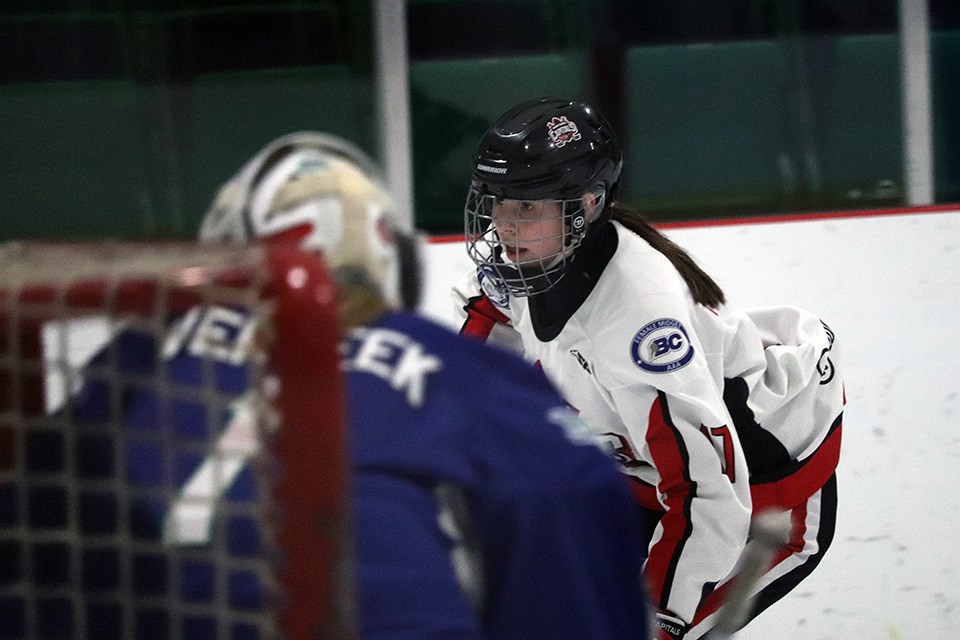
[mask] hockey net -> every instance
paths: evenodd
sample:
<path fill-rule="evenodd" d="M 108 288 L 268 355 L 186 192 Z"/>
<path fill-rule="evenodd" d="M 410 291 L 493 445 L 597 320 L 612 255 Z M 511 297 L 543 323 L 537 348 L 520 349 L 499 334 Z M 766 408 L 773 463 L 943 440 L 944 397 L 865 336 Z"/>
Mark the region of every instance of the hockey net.
<path fill-rule="evenodd" d="M 353 638 L 350 605 L 347 485 L 343 383 L 338 368 L 335 289 L 321 261 L 293 249 L 206 247 L 190 244 L 48 244 L 14 243 L 0 246 L 0 621 L 0 638 Z"/>

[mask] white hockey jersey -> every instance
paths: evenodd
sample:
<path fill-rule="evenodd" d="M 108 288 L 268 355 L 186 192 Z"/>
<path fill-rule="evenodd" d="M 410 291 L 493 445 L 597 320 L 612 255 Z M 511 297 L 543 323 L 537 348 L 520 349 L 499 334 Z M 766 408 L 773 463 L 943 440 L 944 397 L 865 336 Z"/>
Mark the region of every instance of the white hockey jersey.
<path fill-rule="evenodd" d="M 636 495 L 644 506 L 664 512 L 651 540 L 646 570 L 655 605 L 693 623 L 698 605 L 731 574 L 746 542 L 751 514 L 765 508 L 789 509 L 809 497 L 832 476 L 839 455 L 840 417 L 845 400 L 833 332 L 813 314 L 791 307 L 739 311 L 728 304 L 712 310 L 695 303 L 685 282 L 666 257 L 617 222 L 615 250 L 589 294 L 554 336 L 540 339 L 531 316 L 531 298 L 515 298 L 471 274 L 453 293 L 464 322 L 462 332 L 504 340 L 505 325 L 514 328 L 527 358 L 539 364 L 568 401 L 608 444 L 625 472 L 635 479 Z"/>

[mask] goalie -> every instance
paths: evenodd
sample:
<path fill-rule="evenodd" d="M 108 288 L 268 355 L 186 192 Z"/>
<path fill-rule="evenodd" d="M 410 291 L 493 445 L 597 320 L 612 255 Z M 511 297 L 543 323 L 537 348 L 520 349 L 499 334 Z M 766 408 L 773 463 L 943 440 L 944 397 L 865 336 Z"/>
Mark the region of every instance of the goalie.
<path fill-rule="evenodd" d="M 223 186 L 201 226 L 203 242 L 291 242 L 322 255 L 337 282 L 349 411 L 359 635 L 366 640 L 461 639 L 608 639 L 645 636 L 646 615 L 640 575 L 644 544 L 642 523 L 623 478 L 541 374 L 504 352 L 461 337 L 400 307 L 413 307 L 418 283 L 416 242 L 394 230 L 389 199 L 373 164 L 353 145 L 316 133 L 297 133 L 272 141 Z M 233 309 L 214 307 L 173 318 L 163 339 L 127 328 L 91 360 L 92 372 L 113 361 L 123 375 L 109 378 L 92 374 L 68 404 L 78 429 L 120 422 L 122 433 L 77 452 L 75 473 L 95 481 L 114 476 L 126 486 L 118 502 L 106 494 L 85 504 L 78 527 L 92 535 L 71 541 L 83 564 L 83 590 L 59 610 L 33 616 L 3 602 L 0 637 L 17 637 L 37 617 L 41 637 L 265 637 L 248 622 L 270 608 L 268 578 L 247 568 L 264 550 L 257 521 L 239 516 L 258 507 L 252 458 L 259 445 L 256 430 L 243 414 L 248 382 L 241 339 L 228 348 L 229 337 L 248 335 L 248 318 Z M 177 385 L 197 384 L 205 372 L 215 372 L 218 390 L 235 398 L 233 417 L 217 427 L 220 442 L 229 441 L 230 460 L 214 449 L 195 456 L 196 442 L 208 442 L 211 419 L 190 402 L 166 406 L 158 390 L 142 384 L 162 366 Z M 53 547 L 40 545 L 16 592 L 32 594 L 71 567 Z M 26 452 L 40 485 L 58 451 L 38 440 Z M 172 419 L 177 440 L 194 445 L 186 457 L 156 445 L 159 421 Z M 31 523 L 71 518 L 66 506 L 37 503 Z M 133 543 L 127 557 L 102 546 L 106 529 Z M 133 613 L 99 605 L 108 592 L 133 600 Z M 225 537 L 228 552 L 212 559 L 200 554 L 214 535 Z M 0 513 L 15 513 L 17 506 L 8 493 L 0 492 Z M 159 481 L 181 483 L 180 495 L 156 491 Z M 130 500 L 134 487 L 151 499 Z M 201 601 L 216 605 L 198 614 Z"/>
<path fill-rule="evenodd" d="M 639 576 L 643 545 L 639 520 L 627 487 L 611 460 L 592 443 L 584 428 L 542 376 L 506 353 L 461 337 L 412 313 L 393 310 L 415 305 L 417 281 L 416 241 L 397 232 L 390 217 L 391 204 L 374 166 L 353 146 L 323 135 L 301 132 L 270 143 L 223 188 L 201 229 L 202 240 L 293 242 L 322 254 L 338 282 L 351 437 L 361 638 L 371 639 L 458 638 L 535 639 L 644 637 L 646 620 Z"/>

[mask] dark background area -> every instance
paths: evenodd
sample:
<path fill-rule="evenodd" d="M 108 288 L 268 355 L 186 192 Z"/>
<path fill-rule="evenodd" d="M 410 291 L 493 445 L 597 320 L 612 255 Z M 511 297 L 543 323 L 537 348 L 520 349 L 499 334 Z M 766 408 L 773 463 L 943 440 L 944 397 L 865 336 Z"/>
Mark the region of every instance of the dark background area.
<path fill-rule="evenodd" d="M 410 0 L 407 4 L 416 227 L 434 233 L 459 232 L 472 151 L 489 122 L 515 102 L 545 94 L 591 101 L 612 120 L 626 150 L 623 198 L 657 220 L 899 205 L 904 198 L 897 0 L 564 0 Z M 326 130 L 352 140 L 377 156 L 372 2 L 343 0 L 276 2 L 206 0 L 7 0 L 0 10 L 0 190 L 5 195 L 0 227 L 1 238 L 191 238 L 216 190 L 248 157 L 273 137 L 298 129 Z M 930 0 L 936 200 L 960 202 L 960 45 L 960 2 Z"/>

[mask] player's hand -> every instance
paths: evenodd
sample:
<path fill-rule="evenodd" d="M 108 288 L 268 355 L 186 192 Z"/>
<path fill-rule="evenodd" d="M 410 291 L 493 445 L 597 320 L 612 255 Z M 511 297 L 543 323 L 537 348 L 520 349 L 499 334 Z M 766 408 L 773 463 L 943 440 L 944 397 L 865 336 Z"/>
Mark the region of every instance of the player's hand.
<path fill-rule="evenodd" d="M 687 632 L 688 628 L 687 624 L 681 619 L 668 611 L 658 610 L 655 614 L 653 627 L 655 634 L 653 640 L 682 640 Z"/>

